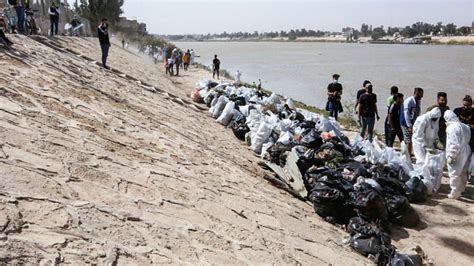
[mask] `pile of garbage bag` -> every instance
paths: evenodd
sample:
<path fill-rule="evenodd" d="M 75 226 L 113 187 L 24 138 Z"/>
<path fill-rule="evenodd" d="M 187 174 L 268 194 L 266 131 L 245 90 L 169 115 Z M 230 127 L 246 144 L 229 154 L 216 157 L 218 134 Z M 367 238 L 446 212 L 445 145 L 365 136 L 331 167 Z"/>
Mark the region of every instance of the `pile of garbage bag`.
<path fill-rule="evenodd" d="M 408 227 L 416 227 L 421 219 L 410 204 L 424 201 L 431 193 L 439 188 L 442 171 L 438 166 L 444 164 L 442 152 L 428 153 L 426 161 L 422 166 L 413 166 L 403 143 L 401 153 L 375 140 L 372 143 L 359 137 L 350 142 L 341 130 L 338 123 L 321 115 L 296 108 L 291 98 L 284 101 L 276 94 L 266 95 L 251 88 L 234 86 L 231 82 L 216 83 L 208 80 L 198 81 L 198 85 L 192 96 L 205 103 L 209 108 L 209 115 L 219 123 L 230 128 L 238 139 L 246 142 L 250 149 L 266 160 L 267 167 L 273 171 L 276 177 L 299 197 L 312 202 L 315 212 L 325 220 L 331 223 L 346 226 L 351 236 L 349 244 L 355 250 L 372 258 L 377 264 L 387 265 L 410 259 L 407 255 L 397 253 L 395 248 L 390 243 L 390 233 L 392 224 Z"/>

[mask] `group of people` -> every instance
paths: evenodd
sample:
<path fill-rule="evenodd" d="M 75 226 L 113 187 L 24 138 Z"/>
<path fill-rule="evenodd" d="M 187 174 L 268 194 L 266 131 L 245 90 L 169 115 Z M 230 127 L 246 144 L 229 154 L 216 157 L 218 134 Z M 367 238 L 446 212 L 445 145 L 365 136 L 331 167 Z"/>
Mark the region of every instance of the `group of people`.
<path fill-rule="evenodd" d="M 179 76 L 179 71 L 181 67 L 183 70 L 187 71 L 190 65 L 194 64 L 195 57 L 195 53 L 193 49 L 189 50 L 189 49 L 185 52 L 176 48 L 172 50 L 167 49 L 163 52 L 165 55 L 164 65 L 165 67 L 165 72 L 171 76 L 176 75 L 174 76 Z M 174 73 L 174 68 L 176 68 L 176 73 Z"/>
<path fill-rule="evenodd" d="M 396 138 L 405 142 L 409 154 L 414 153 L 417 164 L 422 164 L 425 160 L 427 153 L 435 149 L 445 150 L 448 171 L 451 179 L 451 189 L 450 198 L 459 198 L 464 190 L 468 179 L 472 153 L 474 149 L 474 110 L 471 96 L 467 95 L 462 99 L 462 106 L 451 111 L 448 105 L 447 93 L 438 91 L 436 103 L 428 108 L 426 114 L 421 114 L 421 100 L 424 94 L 424 90 L 418 87 L 414 89 L 413 95 L 405 99 L 403 94 L 399 92 L 398 87 L 392 86 L 390 90 L 391 94 L 387 101 L 387 114 L 384 125 L 385 131 L 385 141 L 387 146 L 392 147 Z M 377 103 L 377 96 L 373 91 L 373 86 L 370 81 L 364 80 L 362 89 L 357 92 L 355 104 L 355 110 L 360 126 L 360 136 L 364 139 L 367 134 L 368 141 L 373 142 L 375 121 L 380 119 Z M 325 108 L 337 121 L 338 113 L 342 112 L 341 96 L 344 89 L 339 82 L 339 74 L 333 74 L 333 81 L 327 87 L 328 100 Z"/>
<path fill-rule="evenodd" d="M 8 25 L 7 29 L 9 33 L 16 34 L 14 33 L 25 34 L 37 34 L 37 27 L 33 16 L 33 12 L 30 8 L 30 0 L 5 0 L 8 7 L 4 9 L 4 13 L 7 19 Z M 50 20 L 50 27 L 49 34 L 52 36 L 59 34 L 59 22 L 61 11 L 61 9 L 58 4 L 53 1 L 48 9 L 48 13 Z M 75 14 L 71 22 L 72 35 L 79 36 L 82 23 L 78 17 Z"/>

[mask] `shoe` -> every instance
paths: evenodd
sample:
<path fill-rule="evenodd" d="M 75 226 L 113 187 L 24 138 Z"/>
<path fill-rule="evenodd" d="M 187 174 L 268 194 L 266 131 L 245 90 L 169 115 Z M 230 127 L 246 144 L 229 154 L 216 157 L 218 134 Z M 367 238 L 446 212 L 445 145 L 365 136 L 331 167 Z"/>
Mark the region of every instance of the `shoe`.
<path fill-rule="evenodd" d="M 458 195 L 455 195 L 449 194 L 448 197 L 450 199 L 458 199 L 462 196 Z"/>
<path fill-rule="evenodd" d="M 110 70 L 110 67 L 106 66 L 104 66 L 102 67 L 108 70 Z"/>

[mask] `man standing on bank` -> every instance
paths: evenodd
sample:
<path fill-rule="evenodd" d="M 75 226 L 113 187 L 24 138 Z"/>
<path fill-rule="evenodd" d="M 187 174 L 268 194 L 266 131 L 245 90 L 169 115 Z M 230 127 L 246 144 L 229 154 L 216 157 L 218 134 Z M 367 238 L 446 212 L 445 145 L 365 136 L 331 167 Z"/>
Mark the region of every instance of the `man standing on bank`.
<path fill-rule="evenodd" d="M 48 12 L 50 16 L 50 34 L 51 36 L 58 35 L 58 31 L 59 19 L 60 10 L 53 1 L 52 3 L 48 11 Z"/>
<path fill-rule="evenodd" d="M 102 54 L 102 66 L 106 69 L 110 69 L 107 65 L 106 63 L 110 46 L 111 46 L 109 39 L 108 25 L 107 20 L 108 19 L 104 18 L 98 28 L 98 33 L 99 41 L 101 46 Z"/>
<path fill-rule="evenodd" d="M 340 76 L 339 74 L 334 74 L 333 77 L 333 82 L 328 85 L 327 89 L 328 101 L 326 105 L 326 110 L 330 112 L 330 116 L 337 120 L 338 116 L 338 113 L 343 111 L 342 105 L 341 102 L 341 97 L 343 89 L 342 85 L 338 82 L 338 80 Z"/>
<path fill-rule="evenodd" d="M 219 79 L 220 62 L 220 61 L 217 57 L 217 55 L 214 56 L 213 65 L 213 78 L 214 80 L 216 73 L 217 75 L 217 79 Z"/>

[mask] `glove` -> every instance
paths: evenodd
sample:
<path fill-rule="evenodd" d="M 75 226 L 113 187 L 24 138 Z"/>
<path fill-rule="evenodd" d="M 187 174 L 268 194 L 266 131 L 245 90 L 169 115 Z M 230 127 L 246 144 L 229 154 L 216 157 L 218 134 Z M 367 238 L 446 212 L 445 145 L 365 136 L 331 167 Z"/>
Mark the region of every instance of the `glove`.
<path fill-rule="evenodd" d="M 447 163 L 450 164 L 454 164 L 455 163 L 455 159 L 451 157 L 448 157 L 447 159 Z"/>

